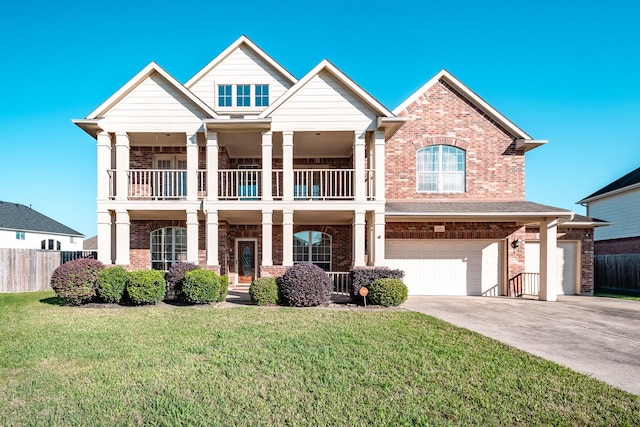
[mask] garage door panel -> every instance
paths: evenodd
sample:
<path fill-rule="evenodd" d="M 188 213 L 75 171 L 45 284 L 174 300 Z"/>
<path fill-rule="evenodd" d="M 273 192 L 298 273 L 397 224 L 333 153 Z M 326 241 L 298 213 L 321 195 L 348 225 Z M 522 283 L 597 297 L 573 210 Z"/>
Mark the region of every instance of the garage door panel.
<path fill-rule="evenodd" d="M 491 289 L 497 294 L 496 289 L 499 283 L 500 271 L 500 241 L 394 240 L 389 239 L 386 243 L 386 257 L 389 267 L 405 270 L 405 279 L 410 295 L 481 295 Z"/>

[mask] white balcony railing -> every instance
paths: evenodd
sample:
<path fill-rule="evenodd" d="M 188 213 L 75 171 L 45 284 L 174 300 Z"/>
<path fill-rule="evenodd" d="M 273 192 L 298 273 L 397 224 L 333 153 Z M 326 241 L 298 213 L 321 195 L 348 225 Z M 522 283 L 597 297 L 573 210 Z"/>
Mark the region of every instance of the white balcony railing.
<path fill-rule="evenodd" d="M 127 171 L 128 177 L 128 197 L 131 199 L 182 199 L 186 198 L 187 192 L 187 170 L 170 170 L 148 169 L 146 170 L 131 170 Z"/>
<path fill-rule="evenodd" d="M 351 169 L 293 169 L 293 200 L 353 200 L 355 196 L 355 171 Z M 128 184 L 127 197 L 132 200 L 179 200 L 187 198 L 187 170 L 138 169 L 136 170 L 127 170 Z M 261 169 L 228 169 L 218 171 L 218 199 L 223 200 L 261 200 L 263 196 L 263 174 Z M 282 200 L 284 196 L 284 174 L 282 169 L 273 169 L 272 174 L 272 196 L 274 200 Z M 367 200 L 375 200 L 375 170 L 367 169 L 364 175 L 366 196 Z M 207 197 L 207 170 L 197 170 L 197 199 L 201 200 Z M 109 197 L 113 199 L 116 195 L 116 170 L 108 170 L 109 186 Z"/>

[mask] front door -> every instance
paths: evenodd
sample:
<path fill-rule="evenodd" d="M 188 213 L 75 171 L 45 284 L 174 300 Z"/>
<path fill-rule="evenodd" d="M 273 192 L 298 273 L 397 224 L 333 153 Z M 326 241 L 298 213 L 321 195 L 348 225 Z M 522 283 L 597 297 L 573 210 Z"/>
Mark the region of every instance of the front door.
<path fill-rule="evenodd" d="M 257 265 L 256 260 L 256 240 L 237 240 L 236 264 L 236 268 L 238 280 L 238 285 L 250 285 L 253 280 L 256 276 Z"/>

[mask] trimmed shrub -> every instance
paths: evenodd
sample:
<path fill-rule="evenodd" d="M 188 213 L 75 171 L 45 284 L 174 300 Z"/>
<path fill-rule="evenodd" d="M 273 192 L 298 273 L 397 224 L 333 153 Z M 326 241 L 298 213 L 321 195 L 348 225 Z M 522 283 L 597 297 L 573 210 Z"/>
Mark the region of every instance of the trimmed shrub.
<path fill-rule="evenodd" d="M 186 273 L 182 286 L 181 298 L 187 302 L 197 304 L 204 304 L 218 301 L 220 297 L 220 286 L 219 277 L 215 272 L 201 269 L 195 269 Z"/>
<path fill-rule="evenodd" d="M 367 296 L 372 304 L 388 307 L 397 306 L 405 302 L 408 296 L 408 290 L 405 284 L 400 279 L 386 278 L 376 280 L 368 286 L 369 292 Z"/>
<path fill-rule="evenodd" d="M 349 289 L 352 300 L 360 300 L 361 298 L 359 292 L 362 287 L 368 287 L 376 280 L 384 278 L 390 278 L 402 280 L 404 276 L 404 271 L 396 269 L 383 268 L 379 267 L 373 268 L 355 268 L 350 270 L 350 282 Z"/>
<path fill-rule="evenodd" d="M 228 291 L 229 279 L 228 275 L 223 275 L 218 278 L 220 286 L 220 294 L 218 300 L 218 302 L 222 302 L 226 301 Z"/>
<path fill-rule="evenodd" d="M 125 269 L 119 266 L 110 266 L 100 271 L 97 281 L 97 296 L 105 302 L 112 303 L 119 303 L 123 297 L 125 289 L 129 279 L 129 275 Z"/>
<path fill-rule="evenodd" d="M 187 272 L 200 268 L 193 263 L 181 262 L 171 266 L 165 275 L 166 285 L 166 297 L 169 299 L 175 298 L 182 299 L 180 294 L 181 292 L 184 279 Z"/>
<path fill-rule="evenodd" d="M 72 305 L 79 305 L 92 299 L 96 294 L 96 287 L 99 273 L 104 267 L 102 263 L 94 259 L 81 258 L 66 263 L 60 266 L 53 272 L 50 283 L 57 296 L 64 300 L 65 304 Z"/>
<path fill-rule="evenodd" d="M 249 289 L 249 295 L 252 303 L 258 305 L 263 305 L 278 304 L 278 286 L 276 278 L 266 277 L 253 279 Z"/>
<path fill-rule="evenodd" d="M 279 303 L 287 306 L 306 307 L 326 304 L 330 301 L 331 291 L 331 282 L 326 272 L 316 265 L 310 264 L 297 264 L 287 270 L 280 279 L 279 288 Z"/>
<path fill-rule="evenodd" d="M 130 302 L 137 305 L 146 304 L 154 304 L 163 299 L 166 291 L 165 287 L 164 272 L 157 270 L 139 270 L 129 272 L 129 281 L 126 288 L 126 294 Z"/>

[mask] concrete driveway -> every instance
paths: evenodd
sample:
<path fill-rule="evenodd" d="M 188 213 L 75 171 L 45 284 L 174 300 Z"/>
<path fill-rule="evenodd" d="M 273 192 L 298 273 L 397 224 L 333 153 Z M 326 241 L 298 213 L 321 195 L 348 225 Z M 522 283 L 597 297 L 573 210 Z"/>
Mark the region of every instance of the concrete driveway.
<path fill-rule="evenodd" d="M 514 347 L 568 367 L 593 377 L 640 396 L 640 302 L 596 297 L 560 296 L 557 302 L 546 302 L 529 299 L 498 297 L 456 297 L 410 296 L 403 306 L 408 309 L 421 312 L 482 334 Z"/>

